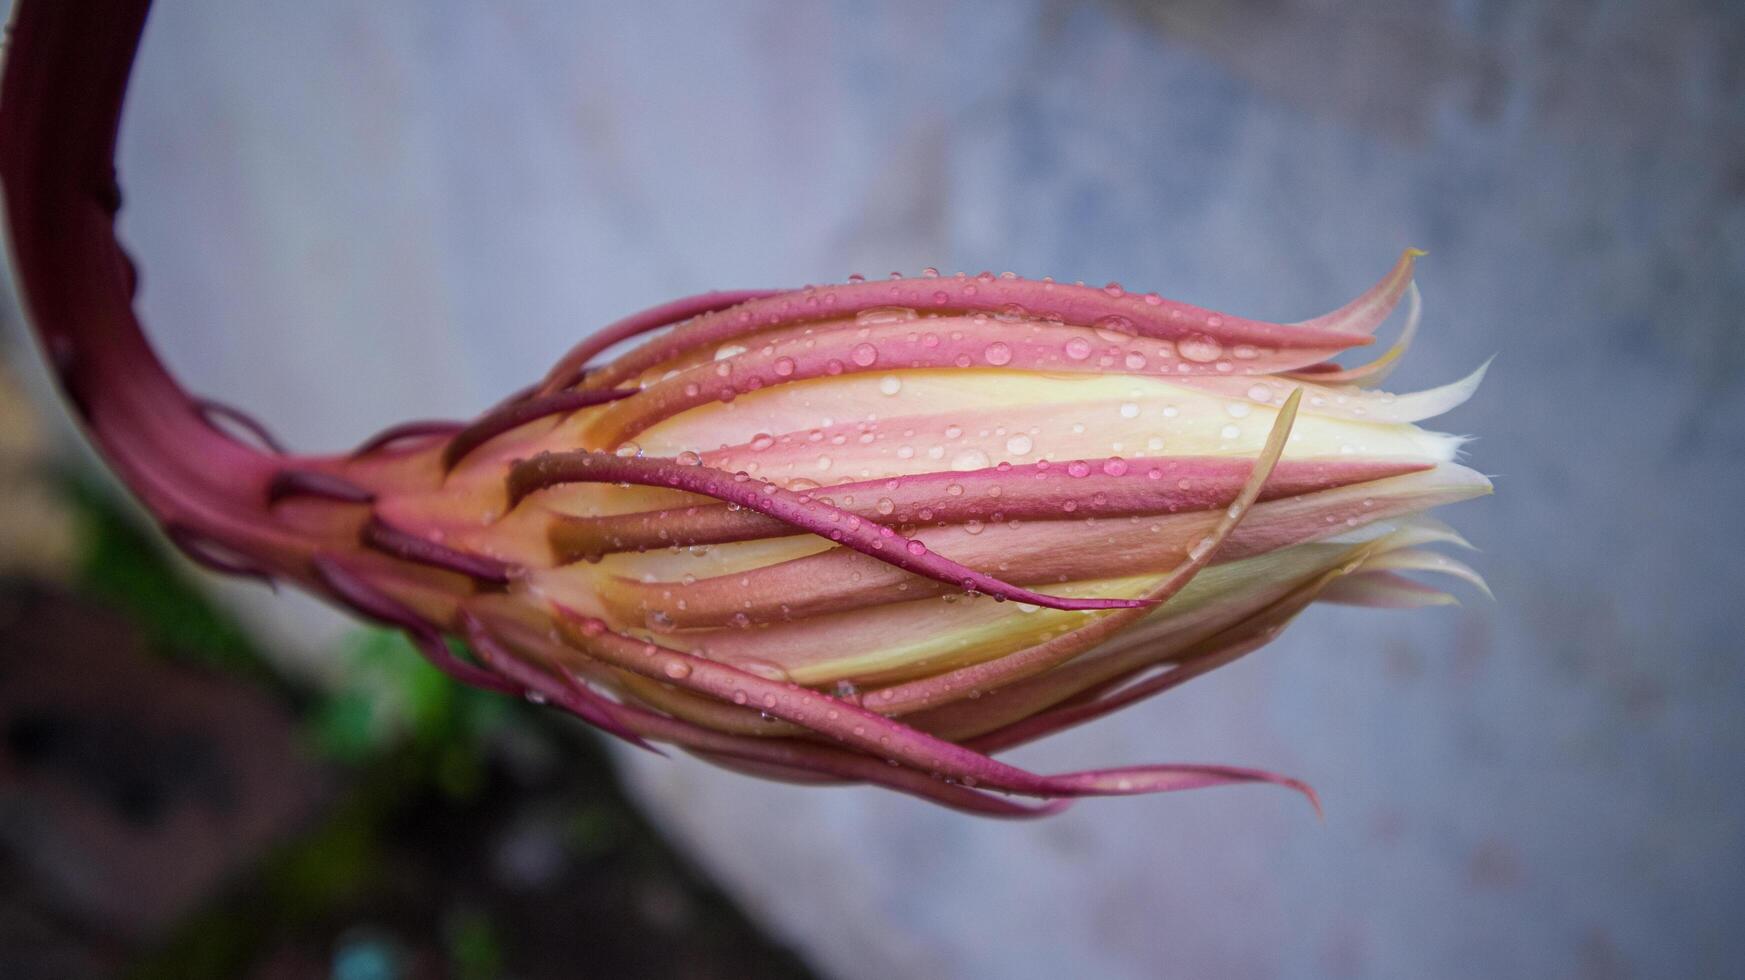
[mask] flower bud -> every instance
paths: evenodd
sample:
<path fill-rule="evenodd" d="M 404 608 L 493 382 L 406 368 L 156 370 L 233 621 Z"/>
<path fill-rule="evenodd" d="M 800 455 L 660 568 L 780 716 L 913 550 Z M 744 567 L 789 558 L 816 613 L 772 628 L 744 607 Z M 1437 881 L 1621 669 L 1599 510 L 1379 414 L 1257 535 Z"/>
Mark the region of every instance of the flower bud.
<path fill-rule="evenodd" d="M 558 706 L 635 745 L 668 744 L 754 775 L 805 782 L 877 784 L 977 813 L 1015 817 L 1054 812 L 1071 799 L 1263 781 L 1310 791 L 1302 783 L 1256 770 L 1201 764 L 1146 765 L 1039 776 L 990 754 L 1075 725 L 1174 687 L 1262 646 L 1315 599 L 1387 607 L 1439 604 L 1450 597 L 1401 574 L 1434 571 L 1483 582 L 1431 546 L 1463 542 L 1424 512 L 1491 489 L 1484 477 L 1454 462 L 1461 440 L 1416 426 L 1468 398 L 1482 376 L 1401 396 L 1374 389 L 1403 354 L 1419 322 L 1410 250 L 1380 283 L 1334 313 L 1292 325 L 1255 321 L 1123 290 L 990 275 L 924 276 L 777 292 L 716 293 L 668 303 L 609 326 L 570 352 L 545 380 L 470 423 L 409 422 L 342 456 L 288 455 L 239 411 L 188 396 L 155 358 L 131 307 L 138 279 L 113 230 L 121 199 L 112 162 L 128 66 L 144 22 L 144 4 L 29 3 L 15 19 L 0 98 L 0 171 L 15 266 L 32 324 L 92 440 L 184 554 L 216 571 L 292 582 L 406 632 L 432 662 L 459 680 Z M 1409 305 L 1402 341 L 1363 367 L 1339 367 L 1330 358 L 1365 344 L 1404 297 Z"/>
<path fill-rule="evenodd" d="M 984 754 L 1076 724 L 1196 676 L 1266 642 L 1315 598 L 1396 608 L 1452 601 L 1400 572 L 1441 571 L 1483 584 L 1469 568 L 1425 546 L 1464 543 L 1424 511 L 1490 490 L 1485 478 L 1454 462 L 1460 440 L 1415 425 L 1464 401 L 1482 377 L 1401 396 L 1373 389 L 1415 334 L 1420 312 L 1409 250 L 1382 281 L 1341 310 L 1301 324 L 1262 323 L 1122 290 L 989 275 L 867 281 L 779 293 L 707 295 L 629 319 L 576 349 L 538 388 L 439 440 L 373 446 L 328 474 L 370 491 L 374 549 L 491 582 L 493 588 L 438 608 L 432 628 L 464 631 L 488 668 L 631 739 L 664 741 L 766 776 L 877 782 L 975 810 L 1026 813 L 987 789 L 1058 799 L 1258 780 L 1299 784 L 1260 772 L 1203 766 L 1157 766 L 1046 777 L 1019 774 Z M 1403 298 L 1409 306 L 1402 342 L 1363 368 L 1338 368 L 1328 358 L 1366 343 Z M 611 358 L 603 351 L 678 321 Z"/>

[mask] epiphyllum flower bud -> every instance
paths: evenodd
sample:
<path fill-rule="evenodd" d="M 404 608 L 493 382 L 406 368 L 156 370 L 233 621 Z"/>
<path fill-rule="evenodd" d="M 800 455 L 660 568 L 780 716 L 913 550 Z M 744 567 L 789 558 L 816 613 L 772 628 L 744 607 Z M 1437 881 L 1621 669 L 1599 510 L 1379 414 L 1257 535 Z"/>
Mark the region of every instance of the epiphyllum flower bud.
<path fill-rule="evenodd" d="M 1411 251 L 1372 289 L 1331 314 L 1296 324 L 1263 323 L 1123 290 L 978 274 L 696 296 L 609 326 L 570 353 L 544 381 L 470 424 L 418 423 L 385 433 L 346 456 L 294 456 L 240 442 L 218 424 L 235 413 L 187 398 L 150 355 L 129 309 L 130 272 L 112 236 L 107 152 L 137 18 L 25 3 L 5 77 L 3 168 L 18 264 L 35 321 L 95 439 L 185 552 L 213 568 L 300 583 L 371 618 L 404 628 L 431 660 L 463 681 L 552 703 L 636 744 L 667 743 L 757 775 L 805 781 L 876 783 L 976 812 L 1008 816 L 1049 812 L 1069 797 L 1141 793 L 1250 781 L 1303 784 L 1254 770 L 1204 765 L 1154 765 L 1037 776 L 988 754 L 1074 725 L 1182 683 L 1262 645 L 1316 598 L 1389 607 L 1449 601 L 1400 572 L 1438 570 L 1480 582 L 1469 569 L 1424 547 L 1461 540 L 1422 512 L 1490 490 L 1485 478 L 1453 462 L 1459 440 L 1415 425 L 1465 400 L 1480 378 L 1405 396 L 1375 391 L 1419 323 Z M 1328 359 L 1370 340 L 1403 298 L 1409 307 L 1402 341 L 1363 368 L 1338 368 Z M 464 638 L 474 658 L 451 655 L 444 635 Z"/>

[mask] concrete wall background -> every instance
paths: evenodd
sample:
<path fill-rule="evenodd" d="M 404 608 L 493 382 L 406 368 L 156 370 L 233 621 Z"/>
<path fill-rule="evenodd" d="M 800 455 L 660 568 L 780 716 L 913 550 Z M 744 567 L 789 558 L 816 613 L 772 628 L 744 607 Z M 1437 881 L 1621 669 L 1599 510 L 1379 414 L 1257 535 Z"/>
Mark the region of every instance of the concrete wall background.
<path fill-rule="evenodd" d="M 1500 492 L 1446 514 L 1475 540 L 1499 601 L 1410 615 L 1329 609 L 1312 612 L 1265 653 L 1128 713 L 1020 754 L 1037 767 L 1185 758 L 1270 766 L 1311 780 L 1328 801 L 1325 825 L 1286 794 L 1247 789 L 1088 804 L 1039 825 L 981 823 L 871 791 L 812 792 L 757 784 L 691 763 L 625 758 L 632 781 L 662 821 L 763 918 L 835 976 L 1593 976 L 1724 974 L 1745 952 L 1734 918 L 1745 893 L 1745 712 L 1737 489 L 1745 480 L 1745 57 L 1745 19 L 1726 4 L 1438 3 L 1391 11 L 1307 0 L 901 5 L 697 5 L 236 3 L 163 0 L 150 23 L 123 136 L 124 232 L 143 268 L 142 312 L 189 387 L 254 410 L 296 445 L 333 448 L 407 416 L 469 414 L 535 376 L 582 332 L 641 306 L 707 288 L 823 281 L 929 265 L 1121 283 L 1240 313 L 1291 320 L 1323 312 L 1371 281 L 1406 243 L 1425 247 L 1426 330 L 1394 385 L 1439 384 L 1500 353 L 1483 391 L 1440 424 L 1481 437 L 1470 450 Z M 311 646 L 335 620 L 252 597 Z"/>

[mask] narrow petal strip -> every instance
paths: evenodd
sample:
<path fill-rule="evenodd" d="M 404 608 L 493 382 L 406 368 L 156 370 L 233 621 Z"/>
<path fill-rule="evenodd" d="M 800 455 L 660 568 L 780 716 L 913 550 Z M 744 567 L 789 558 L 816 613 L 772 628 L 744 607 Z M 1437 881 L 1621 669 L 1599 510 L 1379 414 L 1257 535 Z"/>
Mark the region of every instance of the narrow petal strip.
<path fill-rule="evenodd" d="M 1337 351 L 1371 342 L 1367 335 L 1312 326 L 1276 324 L 1227 315 L 1187 304 L 1124 292 L 1119 287 L 1099 288 L 1002 277 L 974 277 L 854 283 L 813 288 L 766 297 L 697 318 L 602 367 L 585 382 L 592 387 L 614 386 L 690 351 L 711 348 L 772 328 L 835 319 L 852 320 L 871 311 L 890 309 L 957 314 L 1000 314 L 1018 321 L 1039 320 L 1086 326 L 1118 321 L 1121 328 L 1143 337 L 1219 347 L 1248 346 L 1300 352 L 1282 363 L 1279 370 L 1314 363 Z"/>
<path fill-rule="evenodd" d="M 916 523 L 959 524 L 969 521 L 1046 520 L 1067 517 L 1119 517 L 1206 510 L 1229 506 L 1253 471 L 1252 462 L 1225 457 L 1170 457 L 1129 460 L 1113 457 L 1056 464 L 1007 465 L 968 472 L 941 472 L 837 485 L 807 494 L 865 519 L 899 525 Z M 560 561 L 592 560 L 611 553 L 726 543 L 806 533 L 787 522 L 725 503 L 597 517 L 558 516 L 549 535 Z M 1280 462 L 1259 495 L 1261 502 L 1428 469 L 1431 464 L 1411 461 L 1318 459 Z"/>
<path fill-rule="evenodd" d="M 892 529 L 769 483 L 740 478 L 709 467 L 684 465 L 674 460 L 622 457 L 601 452 L 545 453 L 514 466 L 509 477 L 511 502 L 518 502 L 531 492 L 564 483 L 624 483 L 676 489 L 722 500 L 779 519 L 902 570 L 971 591 L 1057 609 L 1111 609 L 1146 605 L 1139 600 L 1056 597 L 1009 584 L 929 551 L 923 542 L 897 534 Z"/>

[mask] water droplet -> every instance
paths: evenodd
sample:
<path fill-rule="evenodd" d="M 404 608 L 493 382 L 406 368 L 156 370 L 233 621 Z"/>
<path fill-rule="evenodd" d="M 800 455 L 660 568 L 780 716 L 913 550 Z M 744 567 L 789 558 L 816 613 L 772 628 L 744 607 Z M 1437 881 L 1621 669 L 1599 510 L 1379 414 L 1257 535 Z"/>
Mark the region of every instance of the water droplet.
<path fill-rule="evenodd" d="M 1063 347 L 1064 354 L 1072 360 L 1081 361 L 1089 357 L 1092 352 L 1092 346 L 1089 341 L 1081 337 L 1073 337 L 1066 342 Z"/>
<path fill-rule="evenodd" d="M 970 519 L 963 525 L 965 532 L 973 535 L 981 533 L 984 528 L 983 524 L 980 520 Z"/>
<path fill-rule="evenodd" d="M 1119 410 L 1121 417 L 1129 419 L 1136 418 L 1140 413 L 1140 406 L 1132 402 L 1122 403 Z"/>
<path fill-rule="evenodd" d="M 744 346 L 733 344 L 725 345 L 717 349 L 713 356 L 713 360 L 720 361 L 745 353 L 748 349 Z"/>
<path fill-rule="evenodd" d="M 640 445 L 633 441 L 626 441 L 615 448 L 614 452 L 617 457 L 626 458 L 636 457 L 640 455 L 642 451 Z"/>
<path fill-rule="evenodd" d="M 1111 281 L 1102 289 L 1107 295 L 1118 298 L 1124 295 L 1124 288 L 1117 282 Z"/>
<path fill-rule="evenodd" d="M 905 548 L 909 554 L 918 557 L 926 554 L 926 546 L 920 541 L 911 539 L 906 543 Z"/>
<path fill-rule="evenodd" d="M 1269 386 L 1257 383 L 1250 388 L 1247 393 L 1249 398 L 1256 401 L 1265 402 L 1270 402 L 1273 397 L 1273 391 Z"/>
<path fill-rule="evenodd" d="M 997 341 L 988 345 L 984 351 L 984 357 L 989 364 L 996 366 L 1002 366 L 1008 364 L 1012 359 L 1012 350 L 1006 343 Z"/>
<path fill-rule="evenodd" d="M 1081 478 L 1087 476 L 1091 470 L 1088 463 L 1082 460 L 1076 460 L 1068 463 L 1067 470 L 1069 476 L 1076 478 Z"/>
<path fill-rule="evenodd" d="M 691 666 L 683 661 L 675 659 L 668 661 L 664 666 L 663 671 L 670 679 L 681 680 L 690 676 L 692 672 Z"/>
<path fill-rule="evenodd" d="M 861 343 L 853 348 L 850 356 L 855 364 L 862 367 L 869 367 L 876 362 L 879 356 L 877 348 L 869 343 Z"/>
<path fill-rule="evenodd" d="M 1016 456 L 1022 456 L 1031 452 L 1033 448 L 1033 441 L 1030 436 L 1023 434 L 1017 434 L 1008 438 L 1006 442 L 1006 448 L 1009 454 Z"/>
<path fill-rule="evenodd" d="M 1127 462 L 1119 457 L 1111 457 L 1102 463 L 1102 469 L 1105 474 L 1112 476 L 1120 476 L 1125 474 L 1128 470 L 1128 466 Z"/>
<path fill-rule="evenodd" d="M 830 455 L 821 455 L 817 459 L 816 464 L 817 470 L 824 471 L 830 469 L 832 462 Z"/>
<path fill-rule="evenodd" d="M 866 275 L 858 273 L 852 273 L 847 278 L 848 283 L 861 283 L 866 281 Z"/>
<path fill-rule="evenodd" d="M 881 378 L 878 387 L 881 394 L 888 396 L 893 396 L 899 393 L 902 387 L 902 380 L 898 377 L 894 375 L 887 375 Z"/>
<path fill-rule="evenodd" d="M 525 692 L 525 699 L 529 702 L 536 705 L 542 705 L 548 702 L 545 695 L 537 691 L 529 690 Z"/>
<path fill-rule="evenodd" d="M 1233 402 L 1226 405 L 1226 410 L 1229 415 L 1234 418 L 1245 418 L 1251 414 L 1252 406 L 1245 402 Z"/>
<path fill-rule="evenodd" d="M 970 449 L 959 453 L 951 460 L 951 470 L 962 472 L 984 469 L 991 465 L 991 460 L 986 453 L 978 449 Z"/>
<path fill-rule="evenodd" d="M 774 373 L 780 377 L 789 377 L 795 372 L 796 366 L 795 362 L 792 358 L 784 356 L 776 359 L 773 365 Z"/>
<path fill-rule="evenodd" d="M 882 515 L 889 515 L 895 510 L 894 503 L 889 497 L 881 497 L 876 502 L 875 507 L 878 513 Z"/>
<path fill-rule="evenodd" d="M 1221 343 L 1213 337 L 1201 334 L 1195 334 L 1180 340 L 1177 345 L 1178 352 L 1183 359 L 1199 363 L 1211 363 L 1223 355 L 1223 349 Z"/>
<path fill-rule="evenodd" d="M 1130 352 L 1125 355 L 1124 362 L 1124 366 L 1131 371 L 1137 371 L 1142 370 L 1147 366 L 1147 361 L 1144 355 L 1138 352 Z"/>
<path fill-rule="evenodd" d="M 1241 432 L 1240 428 L 1233 424 L 1223 426 L 1220 432 L 1221 437 L 1226 440 L 1233 440 L 1238 438 Z"/>
<path fill-rule="evenodd" d="M 1093 328 L 1098 335 L 1105 340 L 1118 343 L 1125 341 L 1136 335 L 1137 331 L 1132 321 L 1126 317 L 1117 315 L 1102 317 L 1093 324 Z"/>

